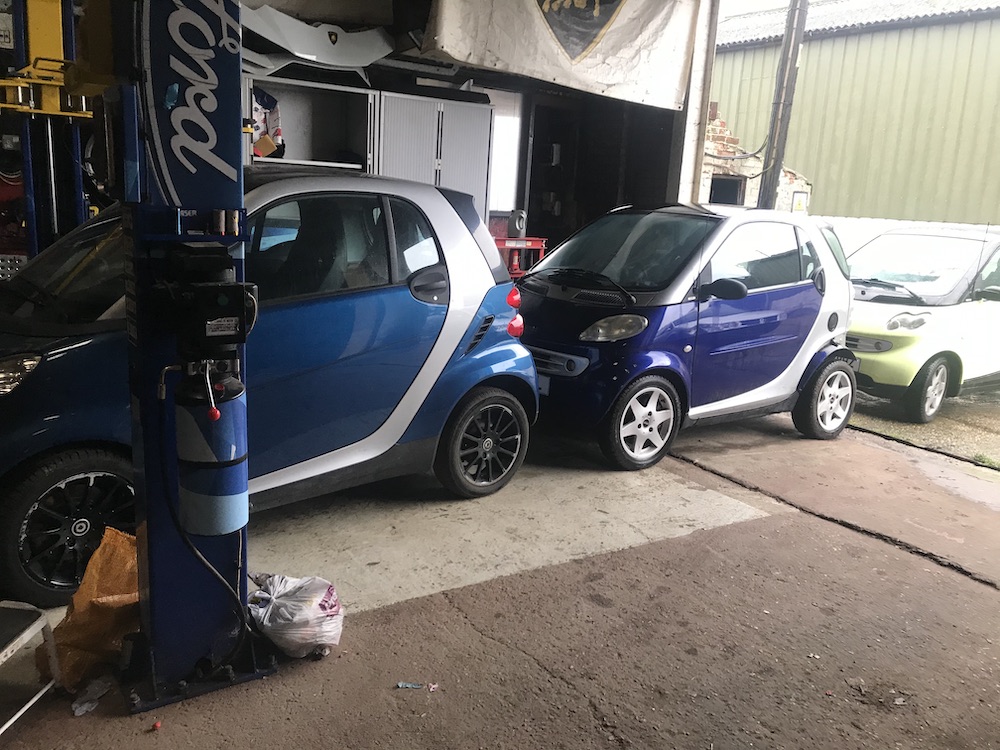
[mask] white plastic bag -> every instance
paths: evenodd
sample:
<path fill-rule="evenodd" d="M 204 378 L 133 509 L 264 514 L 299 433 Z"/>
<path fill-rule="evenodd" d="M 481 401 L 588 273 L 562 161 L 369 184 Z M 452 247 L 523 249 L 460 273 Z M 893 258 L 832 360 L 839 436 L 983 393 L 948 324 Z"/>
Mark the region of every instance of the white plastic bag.
<path fill-rule="evenodd" d="M 249 597 L 248 610 L 262 633 L 285 653 L 293 658 L 301 658 L 314 653 L 324 653 L 328 647 L 339 644 L 345 612 L 334 587 L 329 581 L 316 577 L 295 578 L 276 574 L 251 574 L 250 578 L 261 588 Z"/>

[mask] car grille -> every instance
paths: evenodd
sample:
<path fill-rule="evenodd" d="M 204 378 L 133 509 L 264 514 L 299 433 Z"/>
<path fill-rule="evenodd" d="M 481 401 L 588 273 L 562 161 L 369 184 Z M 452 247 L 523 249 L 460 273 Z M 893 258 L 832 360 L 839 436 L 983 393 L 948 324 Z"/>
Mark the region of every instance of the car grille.
<path fill-rule="evenodd" d="M 859 336 L 848 334 L 846 337 L 846 346 L 853 351 L 865 353 L 880 353 L 885 352 L 891 349 L 893 345 L 891 341 L 877 339 L 870 337 Z"/>
<path fill-rule="evenodd" d="M 574 300 L 603 304 L 619 306 L 623 304 L 624 296 L 621 292 L 615 291 L 591 290 L 583 290 L 574 295 Z"/>
<path fill-rule="evenodd" d="M 534 358 L 537 371 L 541 374 L 568 377 L 575 377 L 582 373 L 589 365 L 589 360 L 584 357 L 574 356 L 559 352 L 532 347 L 528 347 Z"/>

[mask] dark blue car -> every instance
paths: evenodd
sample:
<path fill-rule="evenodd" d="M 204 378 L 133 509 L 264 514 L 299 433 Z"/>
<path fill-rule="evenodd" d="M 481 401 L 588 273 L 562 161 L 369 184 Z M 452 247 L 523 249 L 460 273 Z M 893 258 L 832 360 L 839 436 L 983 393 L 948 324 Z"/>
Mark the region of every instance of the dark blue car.
<path fill-rule="evenodd" d="M 323 174 L 253 169 L 246 172 L 246 201 L 253 238 L 246 249 L 247 278 L 258 284 L 261 314 L 247 346 L 251 501 L 256 510 L 378 479 L 433 470 L 449 491 L 464 498 L 485 495 L 504 487 L 522 463 L 537 406 L 536 375 L 531 356 L 508 329 L 517 314 L 507 299 L 513 287 L 495 246 L 467 196 L 412 183 L 327 172 Z M 126 254 L 119 216 L 112 210 L 100 215 L 45 251 L 0 287 L 0 588 L 9 596 L 42 605 L 62 604 L 73 592 L 106 524 L 129 530 L 134 522 L 123 273 Z"/>
<path fill-rule="evenodd" d="M 535 356 L 544 417 L 574 427 L 595 428 L 603 451 L 614 467 L 629 470 L 650 466 L 665 456 L 680 426 L 790 410 L 800 432 L 818 439 L 834 438 L 845 428 L 854 406 L 856 358 L 844 347 L 852 294 L 842 250 L 832 230 L 805 217 L 775 212 L 745 211 L 728 216 L 700 208 L 675 206 L 656 210 L 627 209 L 614 211 L 582 229 L 538 263 L 519 283 L 525 327 L 522 339 Z"/>

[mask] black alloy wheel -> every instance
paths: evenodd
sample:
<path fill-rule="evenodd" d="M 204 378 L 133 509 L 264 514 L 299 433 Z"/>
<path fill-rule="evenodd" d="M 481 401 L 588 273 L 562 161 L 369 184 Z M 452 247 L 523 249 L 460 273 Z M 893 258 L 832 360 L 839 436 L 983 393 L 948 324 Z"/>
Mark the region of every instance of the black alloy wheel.
<path fill-rule="evenodd" d="M 523 461 L 528 445 L 528 421 L 524 408 L 514 396 L 502 390 L 494 388 L 478 388 L 469 393 L 457 407 L 442 436 L 435 465 L 435 473 L 446 488 L 463 498 L 476 497 L 494 493 L 509 482 Z"/>
<path fill-rule="evenodd" d="M 50 457 L 12 487 L 0 509 L 0 558 L 3 568 L 2 588 L 18 598 L 43 607 L 65 605 L 79 585 L 91 556 L 99 545 L 107 525 L 132 534 L 135 529 L 135 497 L 131 479 L 132 467 L 127 459 L 109 451 L 89 449 L 69 452 Z"/>

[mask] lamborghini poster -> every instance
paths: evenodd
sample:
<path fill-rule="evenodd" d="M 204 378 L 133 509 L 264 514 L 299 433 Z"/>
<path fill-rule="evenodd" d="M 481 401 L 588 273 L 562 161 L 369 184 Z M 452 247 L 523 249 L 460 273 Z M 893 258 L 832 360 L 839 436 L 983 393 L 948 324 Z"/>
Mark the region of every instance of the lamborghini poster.
<path fill-rule="evenodd" d="M 478 0 L 434 0 L 422 50 L 426 55 L 463 64 L 521 75 L 601 95 L 671 109 L 682 109 L 692 51 L 699 0 Z"/>

